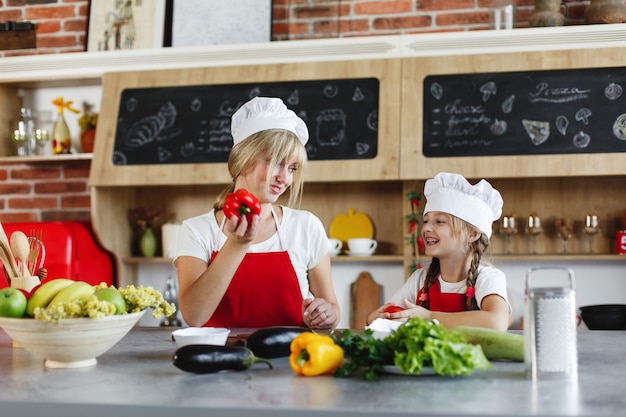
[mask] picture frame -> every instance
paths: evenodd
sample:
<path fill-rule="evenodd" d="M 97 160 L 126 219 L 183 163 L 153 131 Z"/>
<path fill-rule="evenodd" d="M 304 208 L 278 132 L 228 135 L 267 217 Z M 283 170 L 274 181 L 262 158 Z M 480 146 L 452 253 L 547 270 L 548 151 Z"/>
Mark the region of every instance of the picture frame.
<path fill-rule="evenodd" d="M 171 9 L 171 47 L 180 47 L 250 43 L 271 42 L 272 0 L 170 0 L 172 4 Z"/>
<path fill-rule="evenodd" d="M 154 48 L 162 48 L 163 44 L 166 13 L 166 0 L 90 0 L 86 51 L 90 52 Z"/>

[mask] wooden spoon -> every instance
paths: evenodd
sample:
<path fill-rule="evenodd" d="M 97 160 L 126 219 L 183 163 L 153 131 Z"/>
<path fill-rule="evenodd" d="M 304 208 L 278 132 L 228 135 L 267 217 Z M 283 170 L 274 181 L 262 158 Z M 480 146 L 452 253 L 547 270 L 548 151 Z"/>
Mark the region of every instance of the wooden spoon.
<path fill-rule="evenodd" d="M 28 269 L 28 260 L 30 252 L 30 244 L 27 237 L 22 231 L 16 231 L 12 233 L 10 241 L 11 249 L 16 258 L 17 258 L 21 265 L 21 276 L 26 277 L 31 276 L 30 271 Z"/>
<path fill-rule="evenodd" d="M 0 258 L 2 261 L 6 271 L 11 275 L 11 278 L 19 277 L 20 276 L 15 259 L 11 250 L 8 243 L 3 242 L 5 241 L 0 240 Z"/>

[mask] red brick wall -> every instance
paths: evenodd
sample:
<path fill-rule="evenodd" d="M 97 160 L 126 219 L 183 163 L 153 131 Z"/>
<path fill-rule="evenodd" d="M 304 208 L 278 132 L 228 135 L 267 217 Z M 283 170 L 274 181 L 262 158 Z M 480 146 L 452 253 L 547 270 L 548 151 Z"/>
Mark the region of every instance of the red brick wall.
<path fill-rule="evenodd" d="M 489 29 L 489 6 L 493 0 L 273 0 L 273 39 L 277 41 L 299 39 L 404 34 L 450 31 L 483 30 Z M 89 162 L 78 161 L 52 164 L 0 164 L 0 221 L 87 220 L 90 216 L 90 196 L 88 186 Z M 0 51 L 0 58 L 10 56 L 85 51 L 88 21 L 89 0 L 0 0 L 0 22 L 26 20 L 36 24 L 37 49 Z M 566 17 L 566 25 L 583 24 L 583 16 L 589 1 L 562 0 L 561 11 Z M 534 9 L 534 0 L 515 0 L 517 7 L 517 27 L 526 27 Z"/>
<path fill-rule="evenodd" d="M 46 164 L 0 164 L 0 219 L 1 223 L 32 221 L 74 220 L 90 220 L 90 194 L 88 186 L 89 169 L 90 161 L 74 161 L 69 162 Z"/>

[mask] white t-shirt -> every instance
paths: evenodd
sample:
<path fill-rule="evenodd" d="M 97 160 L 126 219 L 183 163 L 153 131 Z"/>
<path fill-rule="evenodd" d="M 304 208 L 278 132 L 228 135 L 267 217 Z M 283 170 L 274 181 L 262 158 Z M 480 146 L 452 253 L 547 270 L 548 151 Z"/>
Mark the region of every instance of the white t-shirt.
<path fill-rule="evenodd" d="M 483 298 L 488 295 L 495 294 L 500 295 L 507 303 L 510 313 L 512 310 L 507 295 L 507 288 L 506 277 L 503 271 L 491 266 L 483 265 L 479 265 L 478 270 L 478 275 L 475 286 L 475 295 L 477 303 L 480 309 Z M 421 268 L 412 273 L 402 287 L 391 297 L 390 301 L 399 306 L 404 306 L 403 301 L 405 299 L 414 304 L 417 304 L 416 299 L 418 291 L 423 287 L 427 272 L 427 268 Z M 466 279 L 459 282 L 446 282 L 439 276 L 440 289 L 442 293 L 455 293 L 464 294 L 466 291 Z"/>
<path fill-rule="evenodd" d="M 271 237 L 264 241 L 250 246 L 249 252 L 277 252 L 287 250 L 298 278 L 301 291 L 304 298 L 309 298 L 313 296 L 309 291 L 308 270 L 316 266 L 330 249 L 330 245 L 323 225 L 319 219 L 309 211 L 297 210 L 282 206 L 283 214 L 280 224 L 280 231 L 286 247 L 282 247 L 278 233 L 274 233 Z M 179 232 L 176 257 L 181 256 L 192 256 L 208 262 L 213 251 L 218 250 L 224 245 L 227 237 L 219 228 L 215 215 L 215 210 L 183 221 Z M 220 247 L 216 248 L 218 233 L 221 233 L 220 242 Z"/>

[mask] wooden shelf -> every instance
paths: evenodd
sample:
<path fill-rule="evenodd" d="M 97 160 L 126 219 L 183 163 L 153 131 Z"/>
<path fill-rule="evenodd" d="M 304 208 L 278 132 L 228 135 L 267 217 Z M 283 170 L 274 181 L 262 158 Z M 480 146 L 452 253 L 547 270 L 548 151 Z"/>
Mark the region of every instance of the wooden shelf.
<path fill-rule="evenodd" d="M 331 258 L 332 262 L 403 262 L 404 260 L 403 255 L 376 255 L 361 257 L 355 256 L 339 255 Z M 172 259 L 169 258 L 157 257 L 148 258 L 144 257 L 131 257 L 123 259 L 123 262 L 129 264 L 152 263 L 171 263 Z"/>
<path fill-rule="evenodd" d="M 87 160 L 91 160 L 94 154 L 90 153 L 76 153 L 74 154 L 46 155 L 42 156 L 0 156 L 0 163 L 9 163 L 13 164 L 18 163 L 32 164 L 39 163 L 50 163 Z"/>
<path fill-rule="evenodd" d="M 570 262 L 583 261 L 626 261 L 626 256 L 614 254 L 573 254 L 539 254 L 531 255 L 533 254 L 521 255 L 516 254 L 510 255 L 490 255 L 489 257 L 494 260 L 503 261 L 561 261 L 561 260 Z"/>
<path fill-rule="evenodd" d="M 376 254 L 369 256 L 358 256 L 340 255 L 331 257 L 331 263 L 357 262 L 404 262 L 404 255 L 380 255 Z"/>

